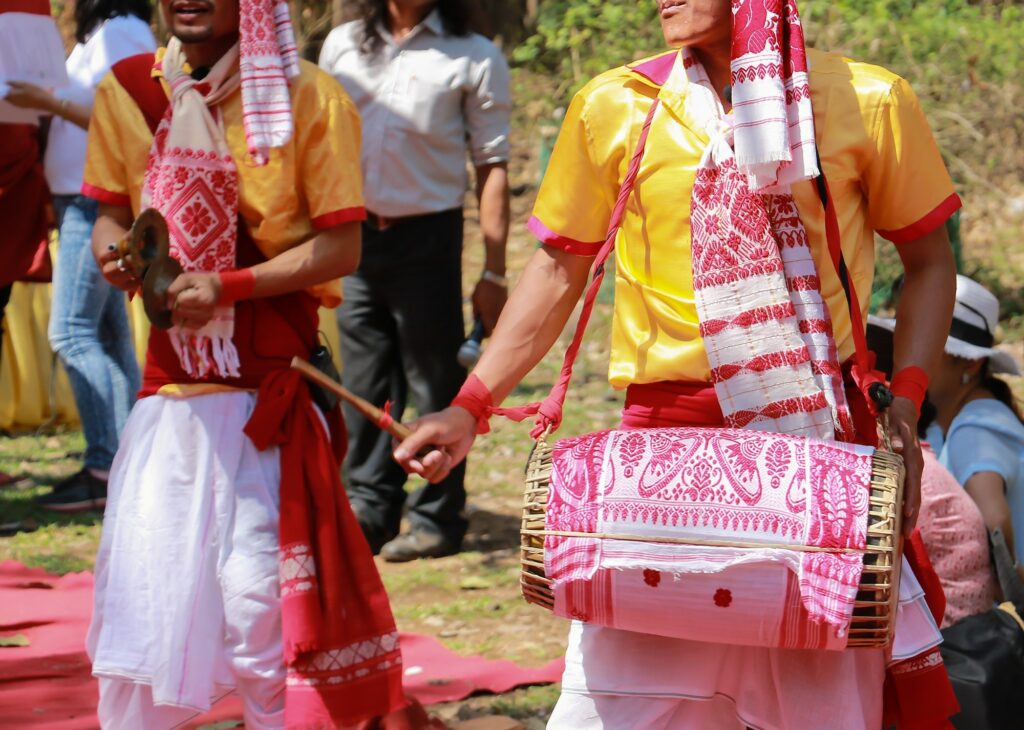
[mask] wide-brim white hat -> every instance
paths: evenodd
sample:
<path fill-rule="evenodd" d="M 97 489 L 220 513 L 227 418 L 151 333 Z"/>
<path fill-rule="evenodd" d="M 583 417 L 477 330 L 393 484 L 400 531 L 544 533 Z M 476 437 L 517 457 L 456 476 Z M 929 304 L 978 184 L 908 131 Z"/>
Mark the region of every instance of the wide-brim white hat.
<path fill-rule="evenodd" d="M 949 333 L 944 349 L 947 354 L 970 360 L 989 359 L 989 373 L 1004 373 L 1017 376 L 1022 375 L 1021 367 L 1011 354 L 994 347 L 994 334 L 999 318 L 999 303 L 997 298 L 982 285 L 963 275 L 957 275 L 956 301 Z M 868 324 L 880 327 L 891 332 L 895 330 L 896 319 L 869 315 Z"/>

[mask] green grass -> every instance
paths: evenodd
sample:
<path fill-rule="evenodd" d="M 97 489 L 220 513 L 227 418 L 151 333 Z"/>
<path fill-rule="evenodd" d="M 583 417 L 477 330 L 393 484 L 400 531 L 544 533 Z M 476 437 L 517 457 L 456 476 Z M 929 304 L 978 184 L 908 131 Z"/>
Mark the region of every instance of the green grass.
<path fill-rule="evenodd" d="M 529 687 L 517 692 L 506 695 L 494 700 L 491 704 L 491 709 L 496 713 L 522 720 L 533 717 L 546 717 L 550 712 L 558 698 L 559 689 L 556 685 Z"/>
<path fill-rule="evenodd" d="M 43 510 L 33 504 L 32 497 L 48 492 L 53 484 L 78 470 L 84 442 L 78 431 L 59 431 L 48 435 L 34 435 L 0 439 L 0 470 L 30 480 L 31 487 L 0 489 L 0 522 L 6 525 L 21 524 L 23 530 L 12 536 L 0 538 L 0 560 L 12 559 L 59 574 L 90 569 L 99 537 L 101 517 L 98 512 L 64 515 Z"/>

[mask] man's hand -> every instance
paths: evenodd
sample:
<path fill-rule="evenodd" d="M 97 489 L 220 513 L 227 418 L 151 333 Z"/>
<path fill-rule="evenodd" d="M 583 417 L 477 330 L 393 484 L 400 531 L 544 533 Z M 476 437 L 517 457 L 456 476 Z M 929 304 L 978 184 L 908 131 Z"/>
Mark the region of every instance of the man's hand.
<path fill-rule="evenodd" d="M 127 258 L 122 258 L 118 252 L 116 244 L 112 244 L 100 249 L 95 249 L 97 262 L 106 281 L 112 286 L 121 290 L 129 292 L 137 291 L 141 285 L 141 281 L 135 276 Z"/>
<path fill-rule="evenodd" d="M 904 494 L 903 533 L 909 536 L 916 524 L 921 504 L 921 480 L 923 469 L 923 459 L 921 447 L 917 432 L 918 416 L 916 407 L 911 400 L 901 397 L 895 397 L 888 410 L 889 430 L 894 448 L 903 458 L 906 471 Z"/>
<path fill-rule="evenodd" d="M 432 483 L 438 483 L 448 476 L 449 472 L 466 457 L 476 436 L 476 419 L 466 410 L 460 407 L 450 407 L 437 413 L 427 415 L 408 425 L 414 432 L 394 450 L 393 457 L 407 473 L 420 475 Z M 424 449 L 431 449 L 423 457 L 418 456 Z"/>
<path fill-rule="evenodd" d="M 482 278 L 476 285 L 471 298 L 474 318 L 483 323 L 486 337 L 492 333 L 507 299 L 507 287 Z"/>
<path fill-rule="evenodd" d="M 168 289 L 168 307 L 172 313 L 172 320 L 175 325 L 187 329 L 198 330 L 208 323 L 212 317 L 221 294 L 221 281 L 218 273 L 186 272 L 177 277 Z"/>
<path fill-rule="evenodd" d="M 21 108 L 37 110 L 53 114 L 58 103 L 52 93 L 41 87 L 27 82 L 10 81 L 6 82 L 11 89 L 5 97 L 4 101 Z"/>

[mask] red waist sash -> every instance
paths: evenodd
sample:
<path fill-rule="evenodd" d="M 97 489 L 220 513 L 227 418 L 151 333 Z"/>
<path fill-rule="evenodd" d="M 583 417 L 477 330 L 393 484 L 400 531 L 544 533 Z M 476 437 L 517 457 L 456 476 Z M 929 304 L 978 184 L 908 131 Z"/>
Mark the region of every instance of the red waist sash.
<path fill-rule="evenodd" d="M 317 343 L 318 301 L 303 291 L 271 298 L 243 301 L 236 304 L 234 343 L 239 354 L 241 378 L 220 377 L 213 374 L 201 380 L 189 375 L 183 369 L 166 331 L 151 328 L 139 398 L 156 394 L 165 385 L 204 383 L 256 390 L 269 374 L 288 369 L 293 356 L 308 358 Z"/>
<path fill-rule="evenodd" d="M 714 387 L 708 383 L 676 381 L 663 381 L 654 383 L 630 385 L 627 389 L 621 424 L 621 428 L 656 428 L 682 426 L 713 427 L 724 427 L 724 419 Z"/>

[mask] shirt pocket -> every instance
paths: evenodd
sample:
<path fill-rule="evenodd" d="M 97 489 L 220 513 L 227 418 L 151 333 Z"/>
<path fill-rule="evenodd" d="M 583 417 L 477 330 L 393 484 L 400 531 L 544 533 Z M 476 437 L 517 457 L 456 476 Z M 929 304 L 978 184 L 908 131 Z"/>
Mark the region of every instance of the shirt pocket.
<path fill-rule="evenodd" d="M 454 125 L 462 126 L 462 90 L 457 78 L 452 77 L 446 78 L 441 74 L 434 76 L 414 71 L 408 78 L 403 103 L 404 113 L 400 115 L 399 126 L 409 132 L 425 136 L 446 135 L 448 129 Z"/>

